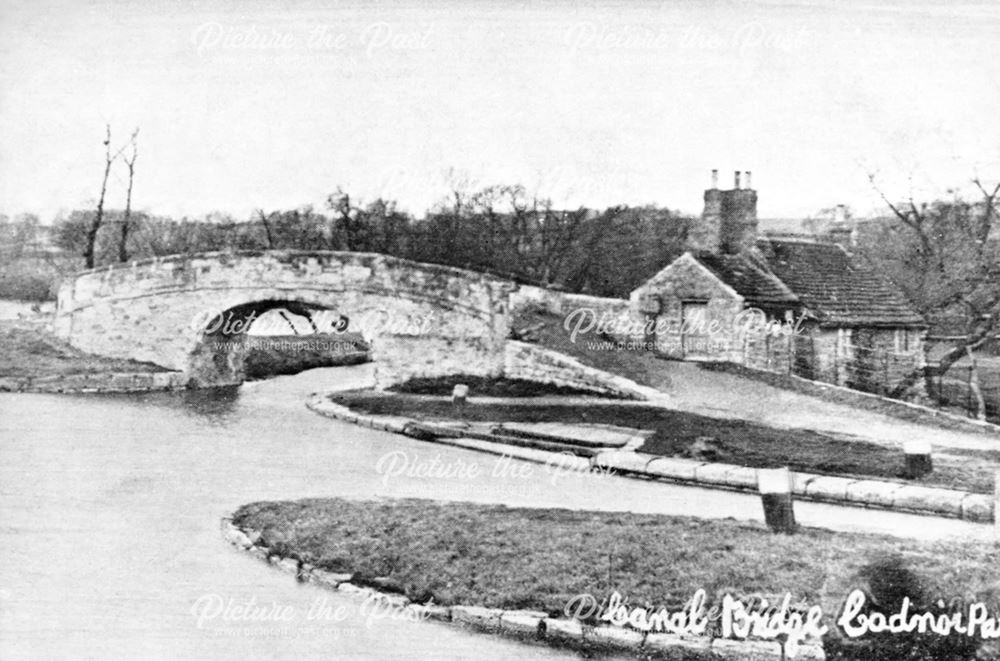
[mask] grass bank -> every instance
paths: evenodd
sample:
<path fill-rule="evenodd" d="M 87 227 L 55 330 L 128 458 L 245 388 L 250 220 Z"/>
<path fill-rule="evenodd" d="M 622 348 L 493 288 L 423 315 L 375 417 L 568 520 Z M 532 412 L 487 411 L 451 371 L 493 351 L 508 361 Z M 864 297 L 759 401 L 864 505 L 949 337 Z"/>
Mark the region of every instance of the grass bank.
<path fill-rule="evenodd" d="M 595 395 L 594 392 L 571 387 L 503 377 L 486 377 L 470 375 L 459 375 L 437 378 L 418 378 L 390 387 L 389 391 L 410 394 L 450 396 L 455 385 L 463 384 L 468 386 L 470 393 L 480 397 L 530 397 L 553 396 L 598 396 L 611 399 L 620 399 L 611 395 Z"/>
<path fill-rule="evenodd" d="M 723 419 L 639 404 L 614 404 L 560 403 L 549 400 L 503 404 L 476 402 L 474 396 L 480 393 L 472 390 L 473 397 L 461 412 L 461 420 L 480 422 L 549 422 L 606 424 L 654 431 L 639 451 L 667 456 L 693 458 L 758 468 L 789 467 L 796 471 L 867 478 L 902 480 L 905 459 L 903 451 L 858 439 L 847 439 L 809 430 L 774 428 L 747 421 Z M 918 480 L 905 480 L 910 483 L 961 489 L 981 493 L 993 493 L 994 470 L 1000 466 L 1000 451 L 962 450 L 935 459 L 934 472 Z M 333 401 L 367 413 L 409 416 L 418 419 L 455 418 L 457 414 L 447 398 L 358 391 L 347 391 L 330 396 Z"/>
<path fill-rule="evenodd" d="M 851 535 L 807 528 L 792 536 L 770 534 L 762 525 L 725 520 L 703 520 L 687 517 L 517 508 L 420 500 L 362 502 L 333 499 L 311 499 L 292 502 L 261 502 L 243 506 L 234 514 L 234 525 L 260 531 L 262 543 L 277 552 L 332 571 L 356 574 L 355 582 L 391 587 L 413 600 L 512 609 L 536 609 L 558 617 L 572 598 L 585 593 L 603 601 L 615 590 L 637 604 L 678 609 L 700 588 L 716 603 L 725 594 L 744 597 L 759 595 L 778 602 L 788 592 L 794 601 L 822 606 L 834 640 L 826 646 L 831 659 L 964 658 L 960 656 L 877 656 L 866 650 L 859 656 L 836 641 L 834 621 L 846 595 L 857 587 L 879 594 L 883 589 L 906 589 L 917 604 L 960 599 L 998 604 L 1000 585 L 994 570 L 1000 561 L 998 546 L 955 542 L 920 543 L 875 535 Z M 883 586 L 886 575 L 895 581 L 895 588 Z"/>
<path fill-rule="evenodd" d="M 112 372 L 161 372 L 166 370 L 154 364 L 107 358 L 86 353 L 76 349 L 56 337 L 41 323 L 22 321 L 1 321 L 0 326 L 0 376 L 12 378 L 58 376 Z"/>
<path fill-rule="evenodd" d="M 533 329 L 531 336 L 540 346 L 566 354 L 578 360 L 582 363 L 632 380 L 642 385 L 660 389 L 670 388 L 671 380 L 662 368 L 662 360 L 647 352 L 620 350 L 595 350 L 589 347 L 589 342 L 582 340 L 573 342 L 569 331 L 563 326 L 565 320 L 562 316 L 537 310 L 526 310 L 518 314 L 514 323 L 516 327 Z M 611 338 L 594 335 L 587 338 L 594 341 L 611 340 Z"/>

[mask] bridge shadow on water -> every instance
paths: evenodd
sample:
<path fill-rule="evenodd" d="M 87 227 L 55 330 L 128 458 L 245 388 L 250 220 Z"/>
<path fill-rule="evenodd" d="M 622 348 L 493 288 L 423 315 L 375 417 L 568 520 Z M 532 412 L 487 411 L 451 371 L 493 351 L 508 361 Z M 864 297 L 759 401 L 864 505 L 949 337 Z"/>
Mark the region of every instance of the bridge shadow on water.
<path fill-rule="evenodd" d="M 117 394 L 109 393 L 96 395 L 103 399 L 113 398 L 133 405 L 172 409 L 213 426 L 229 426 L 240 415 L 240 385 L 210 388 L 152 392 L 124 393 Z"/>

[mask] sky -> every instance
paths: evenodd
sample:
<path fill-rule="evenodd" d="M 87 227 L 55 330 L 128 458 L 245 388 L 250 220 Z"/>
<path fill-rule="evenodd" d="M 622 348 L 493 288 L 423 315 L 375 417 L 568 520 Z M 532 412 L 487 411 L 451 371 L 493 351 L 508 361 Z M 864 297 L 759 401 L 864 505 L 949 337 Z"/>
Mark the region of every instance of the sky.
<path fill-rule="evenodd" d="M 255 209 L 319 208 L 338 186 L 364 201 L 384 196 L 419 215 L 454 188 L 516 182 L 564 207 L 654 204 L 698 214 L 712 167 L 728 187 L 734 170 L 752 170 L 761 217 L 798 218 L 842 202 L 862 216 L 882 206 L 867 175 L 891 198 L 933 199 L 954 188 L 969 192 L 971 179 L 1000 180 L 1000 3 L 697 0 L 659 3 L 643 1 L 525 2 L 434 0 L 415 2 L 105 0 L 89 2 L 0 0 L 0 213 L 38 212 L 44 223 L 61 211 L 93 206 L 101 185 L 104 127 L 110 123 L 116 148 L 139 127 L 134 206 L 151 213 L 195 216 L 218 210 L 245 218 Z M 125 169 L 118 164 L 111 177 L 107 206 L 124 206 Z"/>

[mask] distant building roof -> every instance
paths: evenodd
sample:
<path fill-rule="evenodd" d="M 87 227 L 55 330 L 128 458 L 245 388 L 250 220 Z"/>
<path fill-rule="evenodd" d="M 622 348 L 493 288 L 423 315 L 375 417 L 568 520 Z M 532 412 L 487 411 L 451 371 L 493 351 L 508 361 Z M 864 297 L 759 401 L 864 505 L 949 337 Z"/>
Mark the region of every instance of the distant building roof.
<path fill-rule="evenodd" d="M 765 307 L 777 305 L 800 306 L 822 325 L 840 327 L 927 327 L 926 321 L 899 289 L 869 266 L 853 258 L 840 245 L 799 237 L 784 236 L 757 239 L 755 253 L 723 254 L 701 252 L 692 255 L 716 276 L 735 290 L 750 306 Z"/>

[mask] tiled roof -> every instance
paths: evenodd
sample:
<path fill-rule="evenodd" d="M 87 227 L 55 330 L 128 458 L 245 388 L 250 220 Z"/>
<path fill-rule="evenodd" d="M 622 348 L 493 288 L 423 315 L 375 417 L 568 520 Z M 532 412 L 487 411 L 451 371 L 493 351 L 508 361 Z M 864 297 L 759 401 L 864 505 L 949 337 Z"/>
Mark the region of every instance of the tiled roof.
<path fill-rule="evenodd" d="M 761 260 L 745 254 L 728 255 L 702 252 L 693 256 L 716 276 L 735 290 L 742 296 L 749 306 L 766 306 L 776 304 L 795 305 L 799 300 L 768 268 Z"/>
<path fill-rule="evenodd" d="M 771 239 L 758 239 L 757 246 L 771 271 L 795 294 L 801 302 L 825 326 L 879 326 L 883 327 L 926 326 L 925 320 L 899 289 L 869 266 L 851 257 L 839 245 L 814 241 Z"/>

